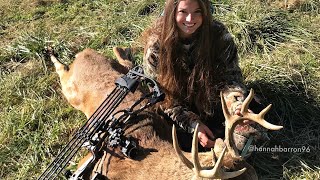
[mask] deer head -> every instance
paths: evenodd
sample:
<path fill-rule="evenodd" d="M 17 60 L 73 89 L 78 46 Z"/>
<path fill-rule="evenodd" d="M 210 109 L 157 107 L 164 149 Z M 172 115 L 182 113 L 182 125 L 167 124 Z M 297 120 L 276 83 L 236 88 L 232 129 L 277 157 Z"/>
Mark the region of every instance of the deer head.
<path fill-rule="evenodd" d="M 234 162 L 243 158 L 239 154 L 235 144 L 233 140 L 233 133 L 236 125 L 245 120 L 253 121 L 268 129 L 273 130 L 278 130 L 284 127 L 278 126 L 267 122 L 264 118 L 265 114 L 270 110 L 271 104 L 264 109 L 258 114 L 253 113 L 248 111 L 249 105 L 253 98 L 254 94 L 253 90 L 251 88 L 249 95 L 244 101 L 242 106 L 241 111 L 242 116 L 235 115 L 231 115 L 227 108 L 227 106 L 224 97 L 221 91 L 221 97 L 222 107 L 225 118 L 225 138 L 224 142 L 225 146 L 223 147 L 221 153 L 221 144 L 217 144 L 218 140 L 217 138 L 216 142 L 214 149 L 212 152 L 213 167 L 201 167 L 198 156 L 198 140 L 197 136 L 198 132 L 198 125 L 197 125 L 193 136 L 192 147 L 192 159 L 193 163 L 185 157 L 178 144 L 175 127 L 174 125 L 172 129 L 173 145 L 176 152 L 181 161 L 190 169 L 194 171 L 195 176 L 198 177 L 213 179 L 227 179 L 236 177 L 242 174 L 247 168 L 232 172 L 226 172 L 223 168 L 223 162 L 226 158 L 225 159 L 226 150 L 228 153 L 228 161 L 233 158 Z M 215 163 L 215 157 L 220 154 L 218 159 Z"/>
<path fill-rule="evenodd" d="M 249 94 L 242 104 L 241 112 L 242 116 L 235 115 L 231 115 L 227 108 L 226 102 L 221 93 L 221 99 L 222 107 L 225 119 L 225 143 L 227 147 L 229 153 L 235 158 L 242 158 L 239 154 L 235 144 L 233 140 L 233 133 L 236 126 L 237 125 L 245 120 L 247 120 L 255 122 L 259 124 L 265 128 L 271 130 L 279 130 L 283 128 L 283 126 L 280 126 L 274 125 L 268 122 L 264 119 L 265 114 L 271 109 L 271 104 L 269 105 L 258 114 L 253 113 L 248 111 L 249 105 L 252 100 L 254 96 L 254 92 L 252 88 Z"/>

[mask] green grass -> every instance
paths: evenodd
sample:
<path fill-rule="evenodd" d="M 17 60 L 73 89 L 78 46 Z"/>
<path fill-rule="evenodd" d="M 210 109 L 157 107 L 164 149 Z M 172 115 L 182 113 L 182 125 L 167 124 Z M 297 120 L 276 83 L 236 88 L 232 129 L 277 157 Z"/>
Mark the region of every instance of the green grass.
<path fill-rule="evenodd" d="M 73 132 L 85 121 L 85 116 L 70 106 L 64 98 L 61 92 L 59 81 L 52 64 L 47 58 L 44 52 L 46 46 L 53 46 L 62 61 L 70 64 L 75 54 L 85 48 L 90 47 L 113 59 L 112 46 L 141 47 L 137 40 L 141 32 L 161 13 L 164 1 L 133 0 L 129 1 L 111 0 L 22 0 L 0 0 L 0 94 L 0 179 L 35 179 L 55 157 L 61 147 L 65 145 Z M 273 106 L 266 119 L 274 123 L 284 125 L 284 129 L 276 132 L 270 132 L 271 140 L 268 146 L 272 147 L 276 145 L 291 148 L 308 147 L 310 152 L 298 153 L 288 152 L 261 153 L 257 152 L 250 157 L 249 162 L 254 165 L 261 179 L 320 179 L 320 92 L 320 30 L 320 2 L 316 0 L 308 0 L 300 6 L 290 10 L 281 9 L 261 1 L 254 0 L 232 1 L 214 1 L 215 7 L 214 17 L 225 23 L 233 35 L 238 46 L 241 65 L 247 86 L 254 89 L 260 97 L 264 106 L 272 102 Z M 134 58 L 141 61 L 141 51 Z"/>

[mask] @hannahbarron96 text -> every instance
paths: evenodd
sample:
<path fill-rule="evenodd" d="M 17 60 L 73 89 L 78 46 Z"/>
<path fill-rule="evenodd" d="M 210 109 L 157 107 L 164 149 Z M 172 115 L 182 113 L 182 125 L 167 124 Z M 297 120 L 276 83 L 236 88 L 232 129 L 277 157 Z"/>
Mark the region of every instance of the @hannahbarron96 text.
<path fill-rule="evenodd" d="M 293 147 L 281 147 L 281 145 L 276 145 L 273 147 L 257 147 L 256 145 L 252 145 L 249 147 L 249 151 L 254 152 L 266 152 L 266 153 L 270 152 L 275 153 L 273 152 L 288 153 L 308 153 L 310 152 L 310 148 L 309 146 Z"/>

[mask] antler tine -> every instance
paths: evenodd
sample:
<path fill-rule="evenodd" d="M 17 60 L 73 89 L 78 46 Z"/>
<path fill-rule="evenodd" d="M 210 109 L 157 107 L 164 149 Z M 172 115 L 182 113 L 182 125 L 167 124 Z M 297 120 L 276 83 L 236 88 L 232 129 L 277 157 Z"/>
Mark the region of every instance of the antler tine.
<path fill-rule="evenodd" d="M 259 115 L 261 118 L 265 118 L 264 117 L 269 110 L 271 109 L 272 105 L 273 104 L 270 104 L 260 112 Z"/>
<path fill-rule="evenodd" d="M 213 168 L 217 168 L 218 172 L 219 171 L 221 172 L 218 174 L 222 174 L 216 177 L 216 178 L 225 179 L 229 179 L 234 178 L 240 175 L 246 171 L 246 168 L 245 167 L 239 170 L 231 172 L 226 172 L 221 169 L 222 164 L 221 162 L 223 158 L 227 148 L 225 146 L 217 162 L 218 163 L 216 164 L 220 166 L 216 166 Z"/>
<path fill-rule="evenodd" d="M 194 164 L 194 168 L 193 170 L 195 174 L 199 177 L 213 179 L 218 179 L 216 178 L 223 179 L 227 179 L 236 177 L 242 174 L 246 169 L 247 168 L 244 168 L 240 170 L 232 172 L 225 172 L 222 168 L 222 162 L 227 149 L 225 146 L 219 157 L 213 168 L 208 170 L 205 168 L 201 167 L 199 160 L 198 151 L 198 138 L 197 136 L 198 132 L 198 128 L 199 124 L 197 124 L 194 133 L 191 153 L 192 151 L 192 156 Z"/>
<path fill-rule="evenodd" d="M 237 121 L 237 117 L 231 115 L 226 104 L 226 102 L 223 95 L 223 93 L 221 90 L 220 95 L 221 101 L 223 113 L 225 118 L 225 140 L 228 151 L 233 158 L 237 159 L 241 159 L 238 152 L 236 151 L 235 150 L 236 147 L 234 143 L 233 142 L 232 134 L 234 129 L 233 124 Z M 248 101 L 249 98 L 246 98 L 246 104 L 249 104 Z M 242 110 L 244 109 L 243 107 Z"/>
<path fill-rule="evenodd" d="M 196 175 L 198 176 L 201 174 L 199 174 L 202 169 L 203 171 L 203 169 L 200 164 L 199 160 L 198 151 L 198 138 L 197 136 L 198 132 L 199 122 L 196 126 L 193 136 L 192 144 L 192 148 L 191 150 L 192 156 L 194 167 L 194 169 L 193 169 Z"/>
<path fill-rule="evenodd" d="M 193 169 L 194 166 L 193 166 L 192 162 L 187 159 L 182 152 L 178 144 L 178 142 L 177 138 L 175 125 L 174 124 L 172 130 L 173 146 L 177 155 L 180 159 L 189 169 Z"/>
<path fill-rule="evenodd" d="M 222 165 L 222 161 L 226 152 L 226 149 L 228 148 L 224 147 L 214 167 L 212 170 L 212 173 L 214 173 L 210 176 L 213 176 L 217 174 L 218 171 L 219 173 L 219 170 L 222 171 L 221 169 Z M 221 173 L 220 174 L 220 176 L 221 176 Z M 223 177 L 220 177 L 221 178 Z"/>
<path fill-rule="evenodd" d="M 260 119 L 259 122 L 255 121 L 264 127 L 271 130 L 279 130 L 283 128 L 283 126 L 281 126 L 275 125 L 270 123 L 265 120 L 264 119 L 265 114 L 271 109 L 272 104 L 269 104 L 268 106 L 261 111 L 258 115 Z"/>
<path fill-rule="evenodd" d="M 262 120 L 259 122 L 257 123 L 259 124 L 267 129 L 272 130 L 279 130 L 283 128 L 283 126 L 280 126 L 272 124 L 264 120 Z"/>
<path fill-rule="evenodd" d="M 222 162 L 227 149 L 228 148 L 224 147 L 223 150 L 220 155 L 213 169 L 209 170 L 201 170 L 199 173 L 199 177 L 213 179 L 230 179 L 236 177 L 240 175 L 246 171 L 246 168 L 243 168 L 240 170 L 235 171 L 231 172 L 225 172 L 222 168 Z"/>
<path fill-rule="evenodd" d="M 213 148 L 211 148 L 212 158 L 212 164 L 216 164 L 216 158 L 215 153 Z"/>
<path fill-rule="evenodd" d="M 243 113 L 248 112 L 249 105 L 252 100 L 254 96 L 254 90 L 252 89 L 250 89 L 250 92 L 246 99 L 244 101 L 242 105 L 241 112 L 241 114 L 245 114 Z"/>
<path fill-rule="evenodd" d="M 268 122 L 264 119 L 264 117 L 269 110 L 270 110 L 272 105 L 270 104 L 265 108 L 258 114 L 251 114 L 248 110 L 249 105 L 252 100 L 254 96 L 254 92 L 252 88 L 248 96 L 243 103 L 243 104 L 241 111 L 242 115 L 243 113 L 243 117 L 241 118 L 237 118 L 239 119 L 235 121 L 243 120 L 245 119 L 253 121 L 259 124 L 268 129 L 273 130 L 278 130 L 282 128 L 284 127 L 282 126 L 280 126 L 274 125 Z"/>
<path fill-rule="evenodd" d="M 235 160 L 240 160 L 243 158 L 239 155 L 239 151 L 238 153 L 237 148 L 234 142 L 233 138 L 233 134 L 235 126 L 235 122 L 237 121 L 237 119 L 233 121 L 234 122 L 228 123 L 226 122 L 225 139 L 225 143 L 229 153 Z"/>
<path fill-rule="evenodd" d="M 224 98 L 223 93 L 221 90 L 220 94 L 222 107 L 223 113 L 226 120 L 229 120 L 231 116 L 230 112 L 229 112 Z"/>

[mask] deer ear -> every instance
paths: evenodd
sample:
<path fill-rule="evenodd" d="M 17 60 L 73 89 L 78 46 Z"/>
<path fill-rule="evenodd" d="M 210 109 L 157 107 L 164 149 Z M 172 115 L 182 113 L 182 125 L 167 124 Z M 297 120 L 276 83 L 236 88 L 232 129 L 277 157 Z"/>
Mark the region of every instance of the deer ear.
<path fill-rule="evenodd" d="M 130 48 L 113 47 L 113 51 L 120 65 L 122 65 L 126 70 L 130 70 L 133 66 L 132 62 L 129 60 L 129 56 L 131 54 L 127 52 L 131 52 L 130 51 Z M 127 72 L 122 72 L 125 73 Z M 129 51 L 128 50 L 129 48 Z"/>
<path fill-rule="evenodd" d="M 114 54 L 116 57 L 118 61 L 123 61 L 128 59 L 128 57 L 127 57 L 125 49 L 124 49 L 120 47 L 113 47 L 113 50 Z"/>

